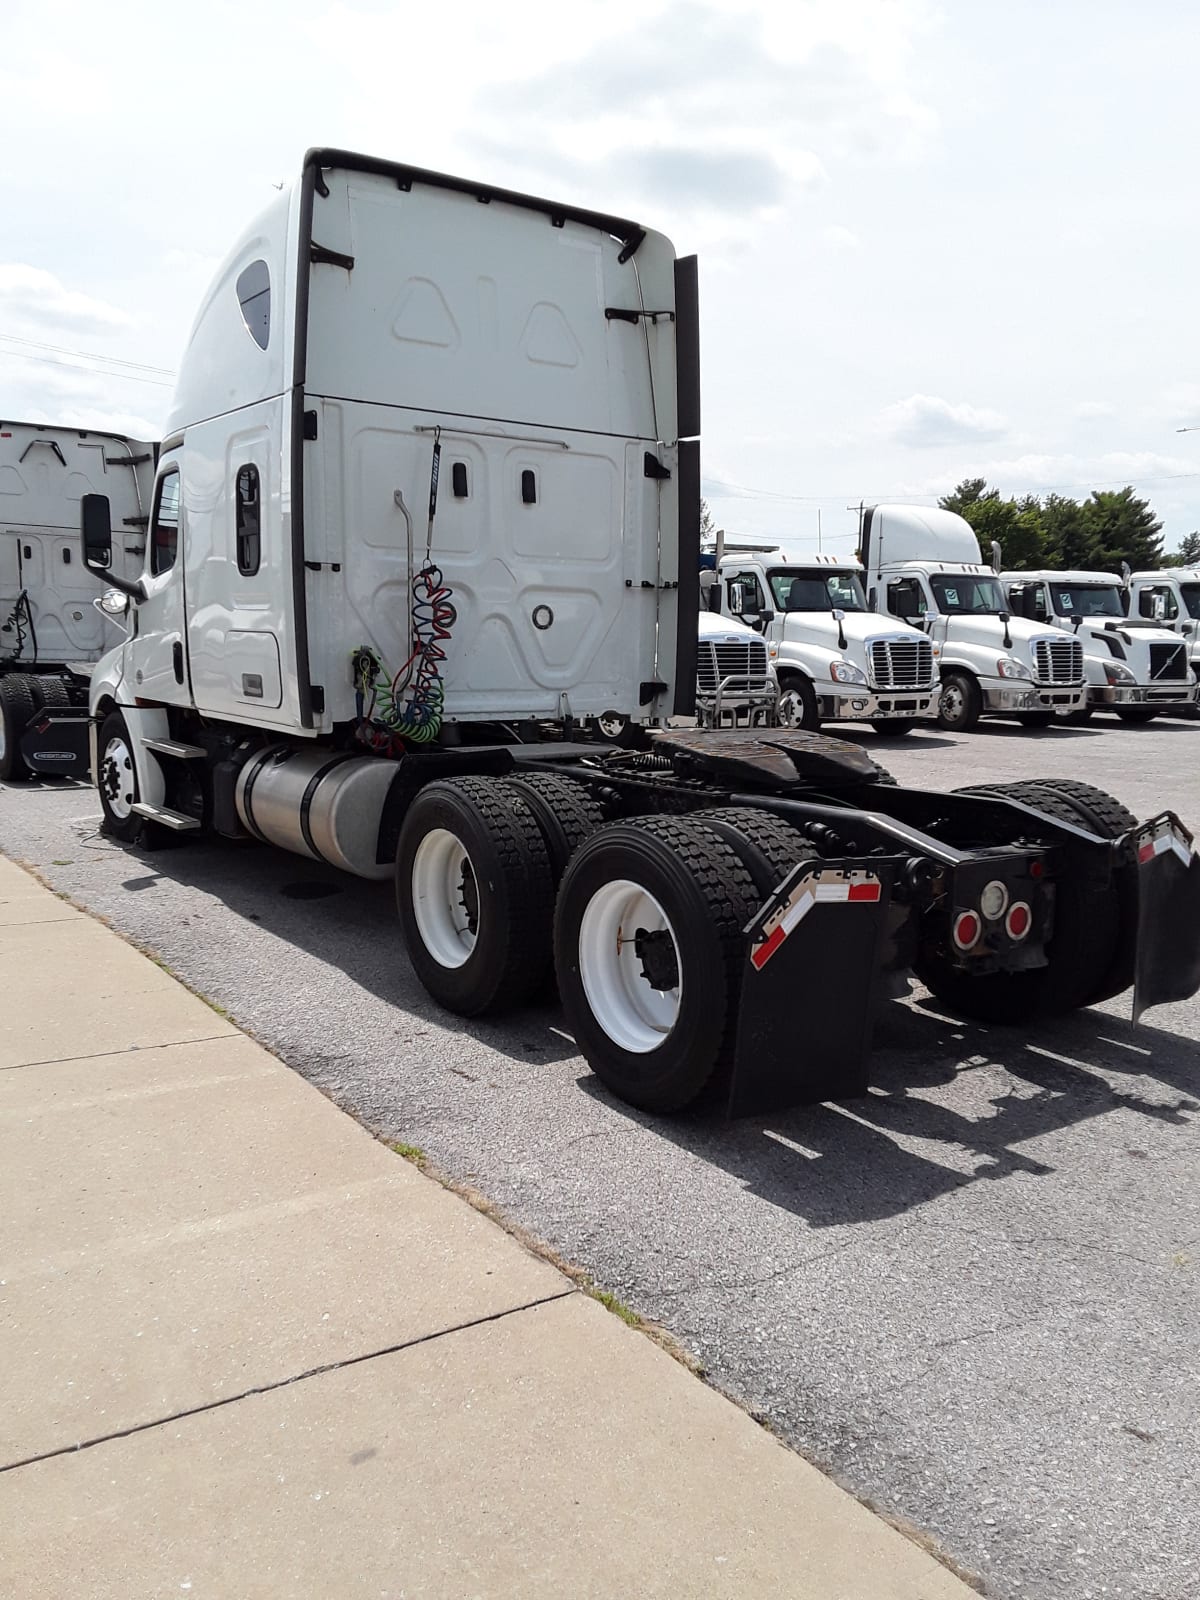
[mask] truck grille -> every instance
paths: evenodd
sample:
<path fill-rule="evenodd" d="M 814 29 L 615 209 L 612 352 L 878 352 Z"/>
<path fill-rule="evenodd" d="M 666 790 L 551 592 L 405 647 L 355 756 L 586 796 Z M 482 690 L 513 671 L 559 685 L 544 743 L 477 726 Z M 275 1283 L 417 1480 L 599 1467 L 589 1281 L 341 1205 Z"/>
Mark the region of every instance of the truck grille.
<path fill-rule="evenodd" d="M 1037 679 L 1044 683 L 1078 683 L 1084 676 L 1082 644 L 1079 640 L 1065 638 L 1053 640 L 1039 639 L 1034 642 L 1034 662 Z"/>
<path fill-rule="evenodd" d="M 744 643 L 717 643 L 701 640 L 698 646 L 697 657 L 697 687 L 700 694 L 714 694 L 722 680 L 729 678 L 765 680 L 768 670 L 766 643 L 757 640 Z"/>
<path fill-rule="evenodd" d="M 870 652 L 872 679 L 876 687 L 882 689 L 909 688 L 928 685 L 933 679 L 933 659 L 931 643 L 927 640 L 878 640 L 871 643 Z"/>
<path fill-rule="evenodd" d="M 1188 675 L 1188 665 L 1185 647 L 1182 643 L 1176 644 L 1154 643 L 1149 645 L 1150 668 L 1150 680 L 1173 679 L 1186 679 Z"/>

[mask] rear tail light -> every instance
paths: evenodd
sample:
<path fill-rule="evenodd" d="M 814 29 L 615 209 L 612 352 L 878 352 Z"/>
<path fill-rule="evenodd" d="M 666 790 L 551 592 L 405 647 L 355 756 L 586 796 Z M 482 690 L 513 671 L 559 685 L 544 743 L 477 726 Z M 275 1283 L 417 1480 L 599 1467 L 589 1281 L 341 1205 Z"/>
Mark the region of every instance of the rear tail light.
<path fill-rule="evenodd" d="M 969 951 L 978 941 L 982 932 L 982 921 L 975 911 L 963 911 L 956 916 L 953 926 L 953 942 L 960 951 Z"/>
<path fill-rule="evenodd" d="M 1026 937 L 1032 925 L 1032 914 L 1030 906 L 1024 902 L 1015 902 L 1008 911 L 1005 924 L 1009 937 L 1015 941 L 1019 941 Z"/>

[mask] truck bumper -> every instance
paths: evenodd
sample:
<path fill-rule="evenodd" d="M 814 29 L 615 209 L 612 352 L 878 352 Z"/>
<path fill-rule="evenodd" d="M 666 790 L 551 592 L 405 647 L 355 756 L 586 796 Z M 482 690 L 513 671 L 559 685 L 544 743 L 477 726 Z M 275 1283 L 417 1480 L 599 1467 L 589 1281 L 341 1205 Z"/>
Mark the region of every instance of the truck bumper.
<path fill-rule="evenodd" d="M 939 685 L 910 689 L 881 690 L 825 683 L 817 686 L 818 709 L 821 719 L 843 721 L 886 719 L 927 719 L 936 716 Z"/>
<path fill-rule="evenodd" d="M 1088 704 L 1098 709 L 1120 705 L 1153 705 L 1163 707 L 1173 706 L 1182 708 L 1197 704 L 1197 685 L 1177 682 L 1167 685 L 1090 685 L 1088 691 Z"/>
<path fill-rule="evenodd" d="M 984 712 L 1007 714 L 1050 712 L 1065 714 L 1082 709 L 1087 702 L 1088 686 L 1084 683 L 1073 685 L 1042 685 L 1014 680 L 984 680 L 980 679 Z"/>

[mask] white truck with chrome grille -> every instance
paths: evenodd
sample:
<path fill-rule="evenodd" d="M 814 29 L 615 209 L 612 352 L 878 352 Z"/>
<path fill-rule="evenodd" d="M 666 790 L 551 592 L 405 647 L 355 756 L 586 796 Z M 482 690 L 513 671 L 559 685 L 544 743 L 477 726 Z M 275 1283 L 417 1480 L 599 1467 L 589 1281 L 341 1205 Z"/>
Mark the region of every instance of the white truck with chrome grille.
<path fill-rule="evenodd" d="M 1013 616 L 995 569 L 980 562 L 977 536 L 962 516 L 940 508 L 882 505 L 863 508 L 860 540 L 872 609 L 908 621 L 923 619 L 941 675 L 936 720 L 950 731 L 968 731 L 985 715 L 1016 719 L 1028 727 L 1047 727 L 1056 716 L 1080 712 L 1088 702 L 1082 642 L 1053 628 Z"/>
<path fill-rule="evenodd" d="M 1191 673 L 1200 686 L 1200 568 L 1165 568 L 1128 574 L 1123 598 L 1130 617 L 1153 621 L 1182 637 L 1186 643 Z"/>
<path fill-rule="evenodd" d="M 763 728 L 777 725 L 780 687 L 766 641 L 752 628 L 736 619 L 715 616 L 710 611 L 700 610 L 697 644 L 696 717 L 701 728 Z"/>
<path fill-rule="evenodd" d="M 1139 1007 L 1188 996 L 1200 985 L 1200 876 L 1185 829 L 1167 812 L 1143 824 L 1088 786 L 1055 781 L 936 795 L 892 785 L 863 749 L 806 730 L 674 728 L 694 712 L 701 557 L 697 263 L 636 222 L 343 151 L 317 150 L 221 265 L 186 348 L 154 486 L 145 564 L 122 588 L 136 624 L 91 675 L 97 782 L 107 832 L 121 841 L 210 838 L 210 848 L 283 847 L 328 870 L 394 882 L 403 947 L 420 982 L 444 1008 L 468 1017 L 528 1003 L 555 975 L 570 1036 L 611 1093 L 658 1113 L 706 1100 L 736 1113 L 865 1091 L 874 1003 L 908 970 L 967 1013 L 1017 1022 L 1090 1004 L 1135 984 Z M 85 564 L 111 583 L 111 503 L 89 494 L 80 518 Z M 596 723 L 625 719 L 625 744 L 590 737 Z"/>
<path fill-rule="evenodd" d="M 1142 724 L 1163 713 L 1188 713 L 1195 706 L 1196 686 L 1189 666 L 1187 642 L 1158 621 L 1125 616 L 1123 579 L 1118 575 L 1101 572 L 1016 571 L 1001 573 L 1001 581 L 1014 613 L 1037 623 L 1049 623 L 1078 639 L 1083 646 L 1088 698 L 1086 707 L 1073 714 L 1072 720 L 1084 720 L 1095 711 L 1112 710 L 1120 720 Z"/>
<path fill-rule="evenodd" d="M 870 722 L 880 733 L 903 734 L 935 713 L 939 684 L 930 640 L 907 624 L 887 623 L 867 609 L 858 562 L 823 554 L 801 554 L 778 546 L 721 540 L 716 581 L 709 590 L 710 604 L 727 617 L 740 618 L 760 627 L 773 655 L 780 685 L 779 717 L 783 725 L 815 730 L 825 721 Z"/>

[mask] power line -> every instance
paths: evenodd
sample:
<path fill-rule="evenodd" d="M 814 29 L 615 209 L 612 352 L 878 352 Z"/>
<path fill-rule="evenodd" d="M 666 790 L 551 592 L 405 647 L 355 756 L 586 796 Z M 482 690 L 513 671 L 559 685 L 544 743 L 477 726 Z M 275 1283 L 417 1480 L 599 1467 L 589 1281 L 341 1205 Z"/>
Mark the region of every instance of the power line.
<path fill-rule="evenodd" d="M 124 381 L 135 381 L 161 387 L 174 388 L 174 383 L 165 379 L 155 378 L 131 372 L 115 371 L 101 367 L 88 366 L 81 362 L 58 359 L 49 355 L 38 355 L 21 351 L 0 350 L 0 357 L 40 363 L 69 368 Z"/>
<path fill-rule="evenodd" d="M 821 495 L 797 495 L 759 488 L 726 483 L 721 480 L 705 477 L 703 481 L 706 497 L 717 500 L 738 499 L 811 504 L 843 504 L 847 501 L 862 499 L 879 503 L 902 501 L 926 502 L 930 496 L 896 492 L 877 492 L 865 494 L 860 491 Z M 1071 484 L 1039 485 L 1036 492 L 1047 493 L 1073 489 L 1094 489 L 1113 486 L 1146 485 L 1200 477 L 1199 471 L 1160 475 L 1153 477 L 1127 476 L 1110 480 L 1093 480 Z"/>
<path fill-rule="evenodd" d="M 41 342 L 5 333 L 0 333 L 0 341 L 17 344 L 38 350 L 54 352 L 58 354 L 98 361 L 157 374 L 170 378 L 176 377 L 175 370 L 96 353 Z"/>

